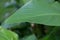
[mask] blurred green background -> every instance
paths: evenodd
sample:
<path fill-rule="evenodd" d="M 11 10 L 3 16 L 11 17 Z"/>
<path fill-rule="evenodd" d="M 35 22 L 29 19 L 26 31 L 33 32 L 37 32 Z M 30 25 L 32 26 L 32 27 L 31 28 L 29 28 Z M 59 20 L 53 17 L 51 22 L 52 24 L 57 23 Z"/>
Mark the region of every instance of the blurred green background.
<path fill-rule="evenodd" d="M 7 18 L 11 15 L 17 10 L 24 4 L 29 0 L 0 0 L 0 21 L 1 23 Z"/>

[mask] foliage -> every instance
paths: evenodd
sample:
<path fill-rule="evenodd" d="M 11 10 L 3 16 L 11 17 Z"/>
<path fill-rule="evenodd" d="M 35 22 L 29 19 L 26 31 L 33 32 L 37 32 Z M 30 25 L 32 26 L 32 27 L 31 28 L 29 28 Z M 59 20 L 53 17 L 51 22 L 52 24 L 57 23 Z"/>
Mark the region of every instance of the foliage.
<path fill-rule="evenodd" d="M 60 7 L 58 2 L 52 3 L 55 1 L 51 0 L 52 1 L 47 0 L 43 1 L 45 0 L 39 0 L 41 1 L 35 0 L 31 0 L 28 2 L 22 7 L 11 16 L 3 23 L 7 24 L 11 24 L 16 23 L 24 22 L 28 21 L 26 22 L 38 23 L 47 25 L 60 26 L 60 22 L 59 21 L 60 19 L 59 18 L 60 14 L 59 13 L 60 11 L 59 10 L 60 8 L 58 7 Z M 37 19 L 37 20 L 36 21 L 36 19 Z"/>
<path fill-rule="evenodd" d="M 18 35 L 15 33 L 3 28 L 2 29 L 0 25 L 0 40 L 18 40 Z"/>
<path fill-rule="evenodd" d="M 18 0 L 14 1 L 14 0 L 9 4 L 10 5 L 6 7 L 11 9 L 8 10 L 12 9 L 11 10 L 17 9 L 14 11 L 12 11 L 13 15 L 12 13 L 10 17 L 10 14 L 8 18 L 6 18 L 6 21 L 5 19 L 1 26 L 5 28 L 9 29 L 5 31 L 4 29 L 4 32 L 3 37 L 2 36 L 1 40 L 6 40 L 4 39 L 3 38 L 6 38 L 4 37 L 8 35 L 8 39 L 11 40 L 10 38 L 11 38 L 12 36 L 13 40 L 18 40 L 18 39 L 17 39 L 19 36 L 19 39 L 20 40 L 60 40 L 60 31 L 59 33 L 60 29 L 60 20 L 59 22 L 60 18 L 60 5 L 59 0 L 58 1 L 54 0 Z M 11 34 L 10 36 L 10 32 L 11 30 L 12 31 Z M 15 35 L 16 32 L 18 35 L 18 37 L 16 35 L 16 33 Z M 9 32 L 8 30 L 9 30 L 10 30 Z M 13 32 L 14 32 L 15 32 L 14 34 Z M 6 39 L 7 40 L 7 36 Z M 14 12 L 16 13 L 13 13 Z"/>

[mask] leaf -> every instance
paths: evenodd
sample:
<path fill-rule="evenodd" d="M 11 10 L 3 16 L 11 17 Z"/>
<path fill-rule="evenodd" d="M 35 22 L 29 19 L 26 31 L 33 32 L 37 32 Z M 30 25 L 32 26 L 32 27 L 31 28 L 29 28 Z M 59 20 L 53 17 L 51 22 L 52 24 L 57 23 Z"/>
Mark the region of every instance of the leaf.
<path fill-rule="evenodd" d="M 16 33 L 10 31 L 3 28 L 2 29 L 0 25 L 0 40 L 18 40 L 18 37 Z"/>
<path fill-rule="evenodd" d="M 31 0 L 28 2 L 22 7 L 11 16 L 6 20 L 5 20 L 4 24 L 11 24 L 18 23 L 25 22 L 38 23 L 47 25 L 60 26 L 60 4 L 58 2 L 54 2 L 53 0 L 48 1 L 50 0 Z"/>
<path fill-rule="evenodd" d="M 22 40 L 37 40 L 37 39 L 34 34 L 23 38 Z"/>
<path fill-rule="evenodd" d="M 31 0 L 23 0 L 24 4 L 25 3 L 29 1 Z"/>
<path fill-rule="evenodd" d="M 49 35 L 45 36 L 46 37 L 41 40 L 60 40 L 60 27 L 55 27 L 50 33 Z"/>

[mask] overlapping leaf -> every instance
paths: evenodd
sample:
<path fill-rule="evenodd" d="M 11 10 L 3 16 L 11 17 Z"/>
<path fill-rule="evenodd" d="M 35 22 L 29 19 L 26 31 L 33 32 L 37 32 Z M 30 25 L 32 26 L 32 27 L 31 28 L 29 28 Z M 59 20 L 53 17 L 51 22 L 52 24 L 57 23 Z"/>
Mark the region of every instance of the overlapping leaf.
<path fill-rule="evenodd" d="M 22 40 L 37 40 L 36 36 L 34 34 L 23 38 Z"/>
<path fill-rule="evenodd" d="M 18 37 L 16 33 L 15 35 L 15 33 L 10 31 L 3 28 L 2 29 L 0 25 L 0 40 L 18 40 Z"/>
<path fill-rule="evenodd" d="M 59 30 L 60 32 L 60 27 L 55 27 L 51 32 L 51 33 L 41 40 L 60 40 L 60 34 Z"/>
<path fill-rule="evenodd" d="M 50 0 L 31 0 L 28 2 L 21 8 L 16 12 L 14 13 L 16 14 L 14 14 L 7 19 L 4 23 L 7 24 L 15 23 L 20 22 L 27 22 L 25 21 L 30 22 L 43 24 L 50 25 L 60 26 L 60 20 L 59 22 L 60 18 L 60 6 L 58 2 L 54 2 L 53 0 L 48 1 Z"/>

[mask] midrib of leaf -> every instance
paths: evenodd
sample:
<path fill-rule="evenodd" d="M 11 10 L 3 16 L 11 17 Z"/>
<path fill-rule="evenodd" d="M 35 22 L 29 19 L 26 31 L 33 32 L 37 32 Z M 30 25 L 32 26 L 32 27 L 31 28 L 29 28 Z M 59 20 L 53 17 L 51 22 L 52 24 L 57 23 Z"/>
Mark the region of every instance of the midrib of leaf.
<path fill-rule="evenodd" d="M 43 16 L 59 16 L 60 14 L 54 13 L 49 13 L 51 14 L 44 13 L 46 14 L 40 14 L 31 16 L 29 13 L 29 15 L 25 14 L 28 16 L 20 19 L 23 20 L 25 19 L 26 21 L 26 19 L 38 17 Z M 7 19 L 5 22 L 8 21 Z M 18 23 L 18 22 L 19 21 L 15 22 Z M 8 25 L 10 23 L 9 21 Z M 23 15 L 22 14 L 22 16 L 23 16 Z M 14 18 L 14 20 L 15 20 L 15 19 Z"/>

